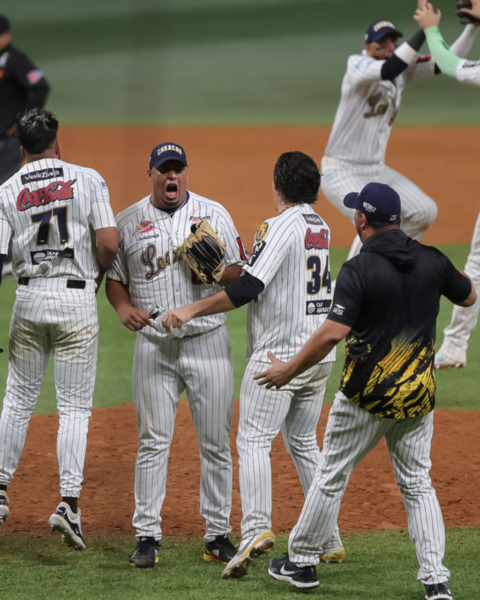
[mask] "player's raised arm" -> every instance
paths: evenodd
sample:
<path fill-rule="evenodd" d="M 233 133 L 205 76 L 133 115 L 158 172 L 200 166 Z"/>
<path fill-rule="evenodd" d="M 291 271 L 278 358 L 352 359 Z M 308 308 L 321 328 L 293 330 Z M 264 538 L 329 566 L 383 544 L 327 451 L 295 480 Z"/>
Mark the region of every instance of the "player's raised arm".
<path fill-rule="evenodd" d="M 414 18 L 425 32 L 430 51 L 433 58 L 442 72 L 463 82 L 480 85 L 480 67 L 461 59 L 469 53 L 475 37 L 480 17 L 480 0 L 473 0 L 471 9 L 458 9 L 456 13 L 468 15 L 468 21 L 460 19 L 462 23 L 467 23 L 465 30 L 451 48 L 446 43 L 439 29 L 439 25 L 441 18 L 441 10 L 435 10 L 432 4 L 428 2 L 419 2 Z M 465 63 L 469 66 L 464 77 L 461 68 Z"/>

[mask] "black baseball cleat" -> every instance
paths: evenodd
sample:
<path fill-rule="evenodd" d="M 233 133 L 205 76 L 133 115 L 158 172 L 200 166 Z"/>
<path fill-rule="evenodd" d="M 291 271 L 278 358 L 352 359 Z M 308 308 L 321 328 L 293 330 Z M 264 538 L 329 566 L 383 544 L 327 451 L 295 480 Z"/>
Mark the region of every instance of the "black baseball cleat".
<path fill-rule="evenodd" d="M 0 527 L 4 521 L 5 522 L 10 513 L 9 508 L 9 501 L 8 496 L 6 491 L 2 490 L 0 492 Z"/>
<path fill-rule="evenodd" d="M 130 558 L 130 566 L 138 568 L 153 568 L 159 560 L 158 555 L 158 550 L 160 546 L 159 542 L 152 537 L 138 537 L 136 547 L 134 552 Z"/>
<path fill-rule="evenodd" d="M 68 504 L 61 502 L 54 513 L 50 517 L 48 522 L 52 528 L 52 531 L 61 531 L 63 541 L 70 547 L 76 548 L 74 550 L 82 551 L 86 549 L 85 541 L 81 529 L 81 513 L 79 509 L 77 513 L 73 513 L 73 512 Z"/>
<path fill-rule="evenodd" d="M 232 543 L 227 535 L 216 536 L 216 538 L 209 542 L 205 542 L 205 548 L 203 557 L 205 561 L 228 564 L 232 558 L 237 554 L 237 548 Z"/>
<path fill-rule="evenodd" d="M 283 558 L 278 557 L 270 559 L 268 563 L 268 573 L 274 579 L 287 582 L 299 589 L 306 590 L 315 588 L 319 586 L 319 581 L 317 575 L 315 566 L 309 566 L 301 567 L 296 565 L 289 560 L 288 553 Z"/>
<path fill-rule="evenodd" d="M 425 585 L 425 592 L 426 590 L 425 600 L 453 600 L 453 596 L 446 583 L 438 583 L 440 584 Z"/>

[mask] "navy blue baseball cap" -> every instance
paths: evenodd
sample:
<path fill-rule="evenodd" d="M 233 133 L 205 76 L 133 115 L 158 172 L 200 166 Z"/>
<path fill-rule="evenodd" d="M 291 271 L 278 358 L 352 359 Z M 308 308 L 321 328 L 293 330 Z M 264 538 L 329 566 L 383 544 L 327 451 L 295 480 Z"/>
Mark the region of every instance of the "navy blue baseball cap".
<path fill-rule="evenodd" d="M 365 42 L 370 43 L 379 40 L 385 36 L 391 34 L 395 35 L 398 37 L 403 37 L 403 33 L 396 29 L 392 22 L 384 20 L 380 20 L 374 22 L 370 24 L 365 35 Z"/>
<path fill-rule="evenodd" d="M 388 225 L 400 223 L 401 203 L 399 194 L 392 188 L 385 184 L 373 182 L 368 184 L 362 189 L 360 193 L 353 192 L 346 195 L 343 202 L 346 207 L 353 209 L 357 209 L 361 212 L 371 221 Z"/>
<path fill-rule="evenodd" d="M 150 169 L 157 168 L 167 161 L 172 160 L 178 161 L 187 166 L 187 159 L 185 151 L 180 145 L 168 142 L 156 146 L 152 151 L 150 157 Z"/>

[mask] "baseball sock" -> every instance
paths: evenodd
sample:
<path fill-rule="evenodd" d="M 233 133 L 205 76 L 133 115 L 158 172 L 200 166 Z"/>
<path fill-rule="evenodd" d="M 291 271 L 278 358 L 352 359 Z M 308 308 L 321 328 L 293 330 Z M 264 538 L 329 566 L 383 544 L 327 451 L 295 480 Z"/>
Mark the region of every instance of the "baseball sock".
<path fill-rule="evenodd" d="M 77 503 L 78 499 L 75 497 L 62 497 L 62 502 L 66 503 L 71 509 L 74 513 L 77 513 Z"/>

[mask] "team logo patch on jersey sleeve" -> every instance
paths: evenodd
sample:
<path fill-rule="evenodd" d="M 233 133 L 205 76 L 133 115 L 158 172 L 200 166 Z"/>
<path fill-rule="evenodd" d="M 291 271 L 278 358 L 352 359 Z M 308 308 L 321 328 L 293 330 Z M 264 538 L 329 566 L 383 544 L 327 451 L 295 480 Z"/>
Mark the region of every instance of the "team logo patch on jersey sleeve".
<path fill-rule="evenodd" d="M 331 300 L 320 300 L 316 301 L 306 301 L 306 315 L 316 315 L 325 314 L 329 313 L 332 302 Z"/>
<path fill-rule="evenodd" d="M 39 82 L 44 76 L 44 75 L 43 71 L 39 70 L 33 70 L 28 73 L 27 74 L 27 78 L 31 86 Z"/>
<path fill-rule="evenodd" d="M 265 222 L 260 225 L 255 234 L 255 243 L 261 242 L 265 237 L 269 229 L 269 223 Z"/>
<path fill-rule="evenodd" d="M 17 208 L 19 211 L 23 211 L 33 207 L 42 206 L 55 201 L 73 199 L 74 197 L 74 191 L 72 187 L 76 180 L 70 180 L 66 182 L 61 181 L 53 182 L 46 187 L 31 191 L 29 188 L 24 188 L 19 194 L 17 200 Z"/>

